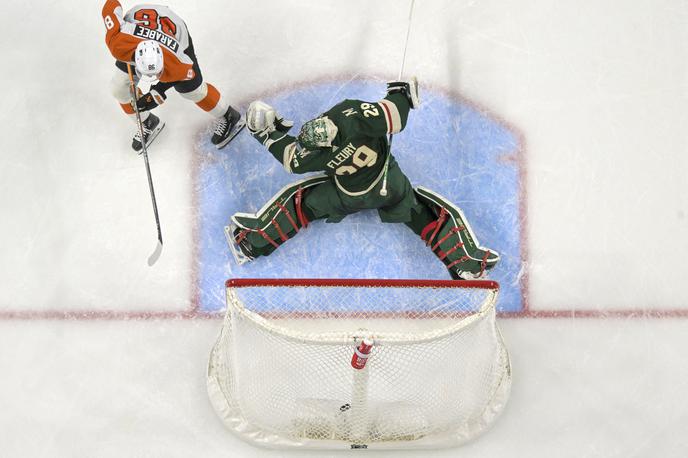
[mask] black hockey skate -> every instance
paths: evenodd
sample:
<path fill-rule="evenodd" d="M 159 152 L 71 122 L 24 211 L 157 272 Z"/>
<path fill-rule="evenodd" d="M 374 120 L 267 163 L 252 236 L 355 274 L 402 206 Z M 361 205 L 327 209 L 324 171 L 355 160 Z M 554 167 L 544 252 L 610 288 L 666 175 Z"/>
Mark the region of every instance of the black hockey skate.
<path fill-rule="evenodd" d="M 230 106 L 225 114 L 216 120 L 214 132 L 211 141 L 219 150 L 228 144 L 245 126 L 245 122 L 241 117 L 240 113 Z"/>
<path fill-rule="evenodd" d="M 164 127 L 165 123 L 160 121 L 158 117 L 152 113 L 150 113 L 147 119 L 142 122 L 144 136 L 146 147 L 149 147 L 150 145 Z M 142 145 L 140 131 L 137 129 L 132 142 L 132 148 L 141 154 L 142 150 Z"/>

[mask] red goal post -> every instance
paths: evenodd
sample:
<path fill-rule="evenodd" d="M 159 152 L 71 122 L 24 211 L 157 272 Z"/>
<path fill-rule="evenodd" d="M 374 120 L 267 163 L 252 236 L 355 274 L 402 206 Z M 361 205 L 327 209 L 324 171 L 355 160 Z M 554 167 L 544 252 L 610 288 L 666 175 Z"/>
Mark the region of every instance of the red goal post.
<path fill-rule="evenodd" d="M 207 382 L 211 403 L 227 427 L 248 441 L 271 447 L 336 448 L 427 448 L 457 445 L 478 435 L 488 427 L 500 413 L 508 397 L 511 378 L 510 360 L 494 318 L 499 285 L 493 281 L 350 279 L 232 279 L 227 281 L 227 310 L 220 335 L 210 355 Z"/>

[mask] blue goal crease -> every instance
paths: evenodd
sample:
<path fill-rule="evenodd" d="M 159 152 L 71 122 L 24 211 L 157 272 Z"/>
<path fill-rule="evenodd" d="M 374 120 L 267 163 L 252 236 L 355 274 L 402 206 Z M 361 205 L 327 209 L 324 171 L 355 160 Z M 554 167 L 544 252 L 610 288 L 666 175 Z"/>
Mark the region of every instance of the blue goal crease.
<path fill-rule="evenodd" d="M 414 278 L 448 279 L 449 275 L 443 265 L 415 234 L 402 224 L 382 224 L 376 211 L 365 211 L 349 216 L 337 225 L 316 221 L 269 256 L 240 266 L 236 265 L 225 239 L 223 229 L 234 212 L 255 212 L 282 187 L 304 177 L 290 174 L 247 132 L 242 132 L 227 148 L 218 151 L 208 140 L 201 140 L 197 147 L 206 159 L 200 164 L 195 185 L 199 204 L 197 249 L 199 304 L 201 311 L 214 312 L 225 308 L 224 282 L 227 278 L 250 277 L 279 278 Z M 422 106 L 411 112 L 406 130 L 394 136 L 393 154 L 414 186 L 422 185 L 444 196 L 462 209 L 481 245 L 500 252 L 501 261 L 490 273 L 489 277 L 502 285 L 497 309 L 504 312 L 518 312 L 523 308 L 520 284 L 517 280 L 521 264 L 521 220 L 519 200 L 519 164 L 515 161 L 505 161 L 503 156 L 515 154 L 519 147 L 517 135 L 506 127 L 475 108 L 438 92 L 426 91 Z M 329 108 L 331 94 L 339 90 L 340 97 L 376 101 L 384 95 L 384 87 L 377 81 L 349 81 L 320 83 L 283 92 L 265 100 L 286 117 L 295 121 L 294 132 L 303 123 Z"/>

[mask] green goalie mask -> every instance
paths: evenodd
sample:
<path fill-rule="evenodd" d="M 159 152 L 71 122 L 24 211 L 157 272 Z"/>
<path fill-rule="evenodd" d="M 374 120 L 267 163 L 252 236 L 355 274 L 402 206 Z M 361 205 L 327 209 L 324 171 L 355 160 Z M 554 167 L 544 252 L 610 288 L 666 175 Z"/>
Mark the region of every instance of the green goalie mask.
<path fill-rule="evenodd" d="M 336 126 L 326 115 L 306 122 L 302 127 L 297 139 L 300 145 L 307 149 L 315 149 L 332 146 L 332 142 L 337 134 L 338 130 Z"/>

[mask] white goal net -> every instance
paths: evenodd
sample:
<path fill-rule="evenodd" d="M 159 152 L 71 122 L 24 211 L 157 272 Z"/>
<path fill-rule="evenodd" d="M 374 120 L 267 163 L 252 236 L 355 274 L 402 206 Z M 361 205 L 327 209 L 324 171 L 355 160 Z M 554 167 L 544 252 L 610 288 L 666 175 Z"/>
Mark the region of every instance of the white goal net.
<path fill-rule="evenodd" d="M 247 441 L 271 447 L 344 448 L 427 448 L 457 445 L 480 434 L 496 419 L 507 401 L 511 380 L 509 357 L 495 322 L 495 305 L 499 286 L 493 281 L 366 280 L 262 280 L 242 279 L 227 281 L 227 311 L 221 332 L 210 356 L 207 381 L 211 402 L 226 426 Z"/>

